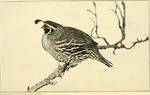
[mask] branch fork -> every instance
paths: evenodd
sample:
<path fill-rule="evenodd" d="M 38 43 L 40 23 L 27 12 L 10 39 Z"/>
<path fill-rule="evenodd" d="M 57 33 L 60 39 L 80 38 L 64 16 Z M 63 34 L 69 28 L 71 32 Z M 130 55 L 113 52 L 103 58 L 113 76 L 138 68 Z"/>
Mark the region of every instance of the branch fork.
<path fill-rule="evenodd" d="M 126 29 L 126 6 L 123 0 L 121 3 L 122 7 L 122 11 L 121 9 L 119 5 L 118 5 L 116 1 L 115 2 L 115 10 L 113 9 L 110 10 L 113 11 L 115 14 L 117 18 L 118 22 L 118 26 L 120 30 L 121 34 L 121 39 L 116 42 L 117 43 L 111 44 L 109 43 L 105 37 L 102 37 L 98 36 L 98 25 L 97 21 L 98 23 L 97 18 L 96 4 L 94 1 L 93 3 L 95 10 L 94 12 L 90 10 L 86 10 L 88 11 L 94 15 L 95 19 L 96 20 L 91 19 L 94 24 L 94 25 L 91 31 L 91 37 L 96 38 L 94 39 L 98 38 L 103 39 L 106 44 L 107 45 L 99 45 L 98 48 L 100 49 L 104 49 L 113 48 L 114 50 L 113 49 L 113 54 L 116 55 L 115 51 L 118 49 L 128 49 L 128 50 L 133 48 L 136 44 L 148 41 L 149 39 L 149 37 L 146 37 L 143 41 L 143 39 L 135 41 L 135 43 L 134 41 L 130 47 L 126 47 L 125 43 L 124 45 L 123 42 L 126 38 L 125 27 Z M 95 29 L 95 32 L 97 36 L 98 37 L 93 37 L 92 35 L 94 31 Z"/>

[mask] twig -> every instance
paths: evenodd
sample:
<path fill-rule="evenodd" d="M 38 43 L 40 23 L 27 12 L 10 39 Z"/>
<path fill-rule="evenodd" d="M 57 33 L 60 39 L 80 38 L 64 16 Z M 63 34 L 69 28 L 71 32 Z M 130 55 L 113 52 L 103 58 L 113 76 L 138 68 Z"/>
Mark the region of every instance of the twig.
<path fill-rule="evenodd" d="M 93 1 L 94 8 L 94 12 L 90 10 L 86 10 L 89 12 L 93 14 L 95 18 L 95 22 L 92 18 L 89 18 L 93 21 L 94 25 L 91 31 L 91 37 L 93 37 L 93 31 L 95 30 L 96 35 L 99 39 L 99 36 L 97 32 L 98 31 L 98 27 L 97 14 L 97 7 L 95 2 Z"/>
<path fill-rule="evenodd" d="M 115 0 L 116 7 L 114 11 L 113 12 L 115 13 L 118 20 L 118 25 L 122 35 L 120 36 L 122 36 L 120 40 L 113 45 L 115 45 L 114 48 L 113 54 L 115 54 L 115 50 L 120 48 L 117 48 L 117 47 L 120 43 L 121 47 L 124 47 L 122 43 L 123 41 L 124 39 L 125 41 L 126 34 L 125 34 L 126 20 L 126 7 L 124 2 L 122 0 L 123 11 L 125 12 L 122 13 L 121 9 L 116 2 Z M 117 9 L 118 9 L 121 16 L 121 18 L 119 18 L 119 15 Z M 121 21 L 122 19 L 122 23 L 121 25 Z"/>
<path fill-rule="evenodd" d="M 98 48 L 101 49 L 113 48 L 118 49 L 124 48 L 125 49 L 129 49 L 133 48 L 136 44 L 148 41 L 150 39 L 148 37 L 143 40 L 142 39 L 140 40 L 136 39 L 138 40 L 134 42 L 133 43 L 130 47 L 126 47 L 125 44 L 118 45 L 116 46 L 115 44 L 111 45 L 99 45 Z"/>
<path fill-rule="evenodd" d="M 115 10 L 112 9 L 112 10 L 115 14 L 117 18 L 118 22 L 118 26 L 121 32 L 121 39 L 117 41 L 117 42 L 113 44 L 109 44 L 109 43 L 105 37 L 101 37 L 97 36 L 99 37 L 95 37 L 91 36 L 94 38 L 99 38 L 103 39 L 106 44 L 107 45 L 99 45 L 98 48 L 101 49 L 113 48 L 114 50 L 113 49 L 113 54 L 115 54 L 115 51 L 118 49 L 124 49 L 122 48 L 126 49 L 130 49 L 133 48 L 136 44 L 144 42 L 149 40 L 149 39 L 148 37 L 143 40 L 141 39 L 142 40 L 138 40 L 134 42 L 133 43 L 130 47 L 126 47 L 124 43 L 123 45 L 123 42 L 126 38 L 125 27 L 126 29 L 126 6 L 124 2 L 123 1 L 121 2 L 123 9 L 122 11 L 119 5 L 118 5 L 116 1 L 115 2 Z M 91 35 L 93 32 L 95 28 L 95 32 L 96 34 L 98 30 L 98 26 L 96 22 L 97 22 L 97 14 L 95 11 L 95 13 L 90 10 L 88 11 L 91 12 L 93 15 L 94 13 L 95 18 L 95 22 L 93 19 L 94 25 L 94 27 L 92 28 Z M 94 3 L 93 3 L 95 7 L 97 5 Z M 95 8 L 96 11 L 96 7 Z"/>
<path fill-rule="evenodd" d="M 134 47 L 136 44 L 144 42 L 149 40 L 148 36 L 147 39 L 146 37 L 143 41 L 142 39 L 140 40 L 136 39 L 138 40 L 134 42 L 133 43 L 130 47 L 125 47 L 126 49 L 130 49 Z"/>
<path fill-rule="evenodd" d="M 98 39 L 103 39 L 106 44 L 109 45 L 109 42 L 105 39 L 107 38 L 101 37 L 98 35 L 98 24 L 97 11 L 97 7 L 95 2 L 93 1 L 94 8 L 94 12 L 90 10 L 86 10 L 89 12 L 93 14 L 95 18 L 95 20 L 94 20 L 91 18 L 90 18 L 92 21 L 94 25 L 91 31 L 91 37 L 93 37 L 95 39 L 100 38 Z M 94 29 L 97 37 L 94 37 L 93 35 Z"/>

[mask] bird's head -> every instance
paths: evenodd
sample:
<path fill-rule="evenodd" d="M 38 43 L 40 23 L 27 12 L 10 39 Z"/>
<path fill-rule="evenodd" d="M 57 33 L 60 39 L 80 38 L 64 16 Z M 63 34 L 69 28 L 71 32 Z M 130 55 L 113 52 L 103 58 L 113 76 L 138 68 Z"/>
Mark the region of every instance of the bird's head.
<path fill-rule="evenodd" d="M 42 22 L 45 24 L 41 27 L 43 29 L 45 34 L 47 35 L 57 30 L 59 30 L 59 28 L 62 28 L 62 25 L 59 24 L 52 21 L 46 20 L 48 21 L 43 21 L 39 19 L 36 19 L 35 22 L 35 24 L 39 24 L 37 23 Z"/>

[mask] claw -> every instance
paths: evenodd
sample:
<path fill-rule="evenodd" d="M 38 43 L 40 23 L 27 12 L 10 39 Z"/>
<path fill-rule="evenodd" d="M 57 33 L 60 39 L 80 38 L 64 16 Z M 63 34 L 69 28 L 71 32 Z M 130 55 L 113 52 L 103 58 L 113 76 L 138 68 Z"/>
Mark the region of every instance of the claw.
<path fill-rule="evenodd" d="M 64 76 L 65 72 L 65 71 L 69 71 L 68 65 L 70 64 L 64 64 L 63 67 L 64 68 L 63 72 L 58 76 L 62 78 Z M 59 64 L 59 66 L 60 66 L 60 65 Z M 62 66 L 61 65 L 61 67 L 62 67 Z"/>

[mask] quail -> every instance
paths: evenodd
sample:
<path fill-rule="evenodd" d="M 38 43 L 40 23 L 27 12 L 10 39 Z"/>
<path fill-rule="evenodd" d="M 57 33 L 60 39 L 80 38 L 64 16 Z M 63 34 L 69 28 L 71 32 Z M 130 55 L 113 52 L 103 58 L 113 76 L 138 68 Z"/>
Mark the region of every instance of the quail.
<path fill-rule="evenodd" d="M 89 35 L 82 31 L 78 29 L 72 27 L 64 26 L 55 22 L 47 20 L 48 21 L 43 21 L 39 19 L 37 19 L 36 21 L 35 19 L 35 24 L 38 24 L 39 22 L 43 22 L 43 26 L 41 27 L 44 31 L 44 33 L 42 37 L 42 45 L 45 51 L 46 51 L 56 59 L 57 61 L 65 63 L 66 68 L 74 67 L 75 66 L 80 63 L 84 60 L 88 59 L 88 58 L 97 60 L 98 61 L 104 64 L 109 67 L 112 67 L 113 65 L 112 63 L 105 58 L 100 54 L 98 49 L 97 46 L 98 45 Z"/>

